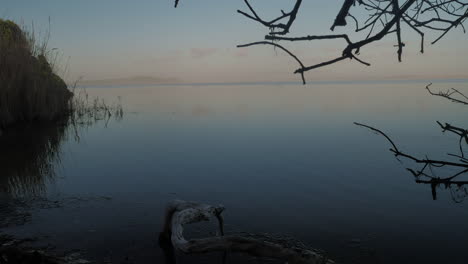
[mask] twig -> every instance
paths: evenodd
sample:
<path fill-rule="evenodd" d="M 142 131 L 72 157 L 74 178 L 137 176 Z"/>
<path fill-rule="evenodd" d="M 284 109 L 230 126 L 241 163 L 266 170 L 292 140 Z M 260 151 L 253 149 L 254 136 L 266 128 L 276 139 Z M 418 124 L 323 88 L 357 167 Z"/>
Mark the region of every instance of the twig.
<path fill-rule="evenodd" d="M 427 85 L 426 88 L 431 95 L 438 96 L 445 98 L 453 102 L 459 103 L 461 104 L 468 105 L 468 97 L 456 89 L 454 88 L 450 88 L 452 89 L 445 91 L 447 92 L 440 91 L 437 93 L 433 92 L 429 87 L 433 84 L 431 83 Z M 465 99 L 458 99 L 453 97 L 454 94 L 457 94 L 463 98 Z"/>
<path fill-rule="evenodd" d="M 396 145 L 393 140 L 382 131 L 373 127 L 363 124 L 354 122 L 354 124 L 371 130 L 386 138 L 386 139 L 392 146 L 389 151 L 393 152 L 396 158 L 401 157 L 408 159 L 418 164 L 422 164 L 422 168 L 415 170 L 411 168 L 406 168 L 415 178 L 417 183 L 423 183 L 430 184 L 434 201 L 437 197 L 436 192 L 436 187 L 443 184 L 449 187 L 455 183 L 458 187 L 461 184 L 465 184 L 465 181 L 456 181 L 454 180 L 462 175 L 468 174 L 468 162 L 463 156 L 451 155 L 448 156 L 460 158 L 458 162 L 454 161 L 442 160 L 437 160 L 426 158 L 420 158 L 406 153 L 400 150 Z M 453 169 L 459 169 L 458 173 L 442 178 L 433 176 L 433 175 L 426 173 L 426 169 L 432 169 L 430 168 L 435 167 L 439 168 L 444 167 L 449 167 Z M 442 128 L 446 128 L 448 126 L 443 126 L 438 122 Z M 429 180 L 420 180 L 421 177 L 428 179 Z"/>

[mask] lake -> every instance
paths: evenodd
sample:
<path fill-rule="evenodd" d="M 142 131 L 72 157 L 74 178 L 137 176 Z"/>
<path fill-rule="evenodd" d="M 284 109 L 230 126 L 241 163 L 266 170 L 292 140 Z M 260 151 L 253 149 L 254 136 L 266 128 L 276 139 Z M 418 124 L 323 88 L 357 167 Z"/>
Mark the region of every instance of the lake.
<path fill-rule="evenodd" d="M 164 255 L 158 245 L 158 233 L 161 229 L 165 205 L 171 200 L 178 199 L 225 205 L 226 230 L 278 234 L 291 236 L 325 252 L 340 263 L 468 263 L 468 201 L 463 201 L 463 192 L 438 186 L 436 201 L 432 195 L 430 185 L 416 183 L 414 178 L 405 168 L 419 168 L 403 158 L 399 162 L 389 150 L 391 146 L 383 137 L 352 123 L 364 123 L 384 131 L 404 151 L 422 157 L 448 159 L 447 153 L 457 153 L 459 137 L 441 131 L 436 120 L 467 128 L 467 107 L 430 94 L 424 89 L 428 82 L 408 81 L 391 82 L 315 83 L 306 85 L 290 84 L 249 84 L 163 85 L 131 87 L 89 87 L 88 93 L 111 102 L 121 97 L 124 113 L 123 120 L 109 119 L 75 130 L 67 127 L 23 129 L 9 134 L 1 154 L 0 191 L 0 216 L 4 221 L 1 231 L 20 237 L 33 237 L 39 239 L 36 243 L 53 245 L 60 251 L 79 249 L 89 258 L 104 262 L 123 263 L 164 263 Z M 437 91 L 453 87 L 467 92 L 468 80 L 435 82 L 431 88 Z M 180 257 L 181 263 L 223 263 L 219 254 L 206 258 L 199 256 Z M 436 175 L 443 177 L 445 172 L 438 170 Z M 36 147 L 36 142 L 44 142 L 42 147 Z"/>

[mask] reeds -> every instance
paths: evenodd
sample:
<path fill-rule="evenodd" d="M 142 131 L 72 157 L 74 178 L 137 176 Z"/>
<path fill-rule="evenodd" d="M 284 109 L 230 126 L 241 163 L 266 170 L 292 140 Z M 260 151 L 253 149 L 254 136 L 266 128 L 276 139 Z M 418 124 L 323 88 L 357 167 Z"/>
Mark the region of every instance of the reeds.
<path fill-rule="evenodd" d="M 109 119 L 114 118 L 117 120 L 121 120 L 123 117 L 123 109 L 120 96 L 118 97 L 118 101 L 111 104 L 108 104 L 104 99 L 97 97 L 90 98 L 89 94 L 84 87 L 78 89 L 75 83 L 72 88 L 74 96 L 69 102 L 71 111 L 69 118 L 70 123 L 73 125 L 80 125 L 89 124 L 89 125 L 101 120 L 109 121 Z"/>
<path fill-rule="evenodd" d="M 112 117 L 121 118 L 123 114 L 121 103 L 109 105 L 99 98 L 90 99 L 85 90 L 76 88 L 76 83 L 70 87 L 60 77 L 56 66 L 57 58 L 57 52 L 48 48 L 49 31 L 43 40 L 37 40 L 34 30 L 29 31 L 10 21 L 0 19 L 0 130 L 14 124 L 27 123 L 33 121 L 52 121 L 56 120 L 72 124 L 87 123 Z"/>
<path fill-rule="evenodd" d="M 37 44 L 33 33 L 28 33 L 13 22 L 0 19 L 0 128 L 14 123 L 38 120 L 45 120 L 50 121 L 59 118 L 69 112 L 69 101 L 72 97 L 72 92 L 68 90 L 66 83 L 55 73 L 53 66 L 49 62 L 47 48 L 47 41 L 41 44 Z"/>
<path fill-rule="evenodd" d="M 0 192 L 6 193 L 16 197 L 35 196 L 44 194 L 48 183 L 54 181 L 56 177 L 56 169 L 60 167 L 62 147 L 63 143 L 73 140 L 79 142 L 83 133 L 90 127 L 100 122 L 107 126 L 110 120 L 120 121 L 123 117 L 123 108 L 120 100 L 108 105 L 104 100 L 97 97 L 91 98 L 84 88 L 77 88 L 73 86 L 74 95 L 69 102 L 69 112 L 61 118 L 50 121 L 40 121 L 16 124 L 8 128 L 0 137 L 0 159 L 2 163 L 0 178 Z"/>
<path fill-rule="evenodd" d="M 80 140 L 81 131 L 99 121 L 104 120 L 106 125 L 112 117 L 119 121 L 123 116 L 123 109 L 120 101 L 108 105 L 103 99 L 90 97 L 84 88 L 77 88 L 77 82 L 69 87 L 57 73 L 56 65 L 57 59 L 57 53 L 47 48 L 48 37 L 39 43 L 36 39 L 35 34 L 21 28 L 13 22 L 0 19 L 0 158 L 2 165 L 0 176 L 0 192 L 8 193 L 12 195 L 19 196 L 26 194 L 35 195 L 42 193 L 46 187 L 47 181 L 53 181 L 55 177 L 55 165 L 60 164 L 60 154 L 62 143 L 71 139 Z"/>

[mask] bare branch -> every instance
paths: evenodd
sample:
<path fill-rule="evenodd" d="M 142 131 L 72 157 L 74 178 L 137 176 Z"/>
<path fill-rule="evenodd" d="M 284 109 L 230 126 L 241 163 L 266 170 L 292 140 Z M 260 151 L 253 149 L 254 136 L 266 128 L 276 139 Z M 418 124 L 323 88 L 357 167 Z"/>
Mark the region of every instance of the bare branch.
<path fill-rule="evenodd" d="M 264 39 L 273 41 L 277 40 L 296 41 L 310 41 L 315 40 L 334 39 L 338 39 L 340 38 L 345 39 L 348 44 L 352 44 L 348 36 L 344 34 L 340 34 L 342 35 L 324 35 L 312 36 L 310 35 L 302 37 L 281 37 L 273 35 L 266 35 Z"/>
<path fill-rule="evenodd" d="M 419 50 L 422 54 L 424 51 L 425 31 L 433 31 L 441 33 L 432 43 L 436 43 L 453 29 L 459 27 L 465 32 L 464 24 L 468 18 L 468 5 L 467 0 L 405 0 L 401 5 L 399 0 L 344 0 L 330 28 L 332 32 L 337 26 L 347 26 L 346 18 L 350 17 L 354 21 L 356 32 L 367 31 L 366 37 L 354 41 L 348 34 L 324 35 L 312 35 L 293 37 L 288 36 L 302 6 L 302 0 L 295 0 L 291 11 L 287 12 L 280 10 L 279 15 L 271 19 L 264 19 L 248 0 L 243 0 L 249 11 L 236 11 L 241 15 L 266 27 L 269 31 L 264 40 L 279 41 L 306 41 L 325 40 L 344 39 L 346 44 L 341 51 L 341 55 L 331 60 L 306 67 L 301 66 L 295 73 L 301 73 L 341 61 L 346 58 L 353 59 L 365 65 L 371 65 L 356 57 L 363 48 L 370 44 L 381 40 L 386 36 L 396 33 L 397 61 L 402 60 L 405 43 L 402 32 L 405 24 L 412 31 L 419 35 L 421 40 Z M 353 9 L 358 7 L 369 14 L 363 17 L 363 21 L 351 14 Z M 176 7 L 180 0 L 175 0 Z M 297 56 L 293 56 L 298 60 Z"/>
<path fill-rule="evenodd" d="M 399 151 L 396 145 L 385 133 L 380 130 L 367 125 L 355 122 L 353 123 L 356 125 L 361 126 L 369 129 L 385 137 L 391 144 L 393 148 L 393 150 L 399 152 Z"/>
<path fill-rule="evenodd" d="M 271 42 L 263 41 L 259 41 L 261 42 L 256 42 L 240 45 L 237 46 L 238 48 L 243 47 L 247 47 L 257 45 L 271 45 L 275 47 L 279 48 L 285 52 L 297 61 L 301 67 L 302 70 L 304 67 L 303 63 L 291 52 L 285 48 L 278 44 Z M 302 79 L 304 85 L 305 83 L 305 78 L 303 72 L 301 73 L 301 77 Z"/>
<path fill-rule="evenodd" d="M 331 31 L 334 31 L 334 28 L 337 26 L 346 26 L 347 24 L 345 17 L 348 16 L 350 8 L 354 3 L 356 1 L 352 0 L 345 0 L 331 28 Z"/>
<path fill-rule="evenodd" d="M 453 126 L 447 123 L 444 125 L 438 121 L 437 120 L 437 124 L 442 128 L 443 132 L 449 131 L 459 136 L 459 145 L 460 155 L 458 156 L 459 155 L 450 154 L 453 156 L 458 157 L 463 161 L 467 162 L 466 161 L 463 148 L 463 140 L 468 146 L 468 130 L 466 129 L 461 128 Z"/>
<path fill-rule="evenodd" d="M 396 158 L 403 157 L 417 164 L 422 164 L 422 168 L 418 169 L 406 168 L 415 178 L 417 183 L 431 184 L 432 195 L 434 200 L 437 199 L 436 187 L 440 185 L 444 185 L 448 188 L 452 185 L 456 185 L 459 187 L 464 184 L 468 183 L 468 181 L 459 181 L 455 179 L 461 176 L 468 174 L 468 160 L 462 156 L 454 155 L 448 155 L 452 157 L 460 158 L 458 161 L 442 160 L 437 160 L 426 158 L 420 158 L 404 152 L 399 149 L 390 137 L 380 130 L 370 126 L 358 123 L 353 123 L 355 124 L 369 129 L 386 138 L 391 145 L 390 151 L 393 152 Z M 434 176 L 432 173 L 432 167 L 439 168 L 446 167 L 452 169 L 459 170 L 456 173 L 442 178 Z M 459 132 L 451 126 L 447 127 L 447 123 L 445 127 L 439 123 L 442 128 L 447 128 L 447 130 Z M 430 170 L 429 174 L 425 171 Z M 425 180 L 420 178 L 427 178 Z"/>
<path fill-rule="evenodd" d="M 286 13 L 282 11 L 282 15 L 275 18 L 270 21 L 266 21 L 260 18 L 257 13 L 251 5 L 248 0 L 244 0 L 244 2 L 247 6 L 251 13 L 249 14 L 241 10 L 237 10 L 237 12 L 252 20 L 256 21 L 260 23 L 271 30 L 270 35 L 284 35 L 288 33 L 292 25 L 296 18 L 298 12 L 302 3 L 302 0 L 297 0 L 293 8 L 290 12 Z M 286 18 L 288 19 L 286 23 L 277 23 L 277 22 Z M 274 31 L 279 28 L 282 31 Z"/>
<path fill-rule="evenodd" d="M 445 91 L 447 92 L 440 91 L 437 93 L 431 91 L 429 87 L 433 84 L 431 83 L 427 85 L 426 88 L 431 95 L 443 97 L 454 102 L 462 104 L 468 105 L 468 97 L 456 89 L 454 88 L 450 88 L 452 89 Z M 460 99 L 453 97 L 453 95 L 458 95 L 463 98 Z"/>

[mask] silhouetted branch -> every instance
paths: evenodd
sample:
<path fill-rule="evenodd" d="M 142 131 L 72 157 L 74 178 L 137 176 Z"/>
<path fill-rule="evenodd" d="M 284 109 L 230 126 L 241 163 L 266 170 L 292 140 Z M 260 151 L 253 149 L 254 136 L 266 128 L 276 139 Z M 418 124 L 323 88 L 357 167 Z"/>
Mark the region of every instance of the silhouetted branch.
<path fill-rule="evenodd" d="M 459 145 L 460 155 L 450 154 L 451 156 L 459 158 L 463 162 L 468 163 L 468 160 L 464 157 L 463 142 L 468 145 L 468 130 L 458 127 L 453 126 L 447 123 L 443 124 L 437 120 L 437 124 L 442 128 L 443 132 L 449 131 L 459 136 Z M 438 96 L 445 98 L 453 102 L 468 105 L 468 97 L 453 87 L 445 92 L 441 91 L 437 93 L 431 91 L 429 87 L 433 84 L 431 83 L 426 86 L 426 88 L 431 95 Z M 462 98 L 456 98 L 452 96 L 457 95 Z"/>
<path fill-rule="evenodd" d="M 278 40 L 297 41 L 303 41 L 307 40 L 308 41 L 315 40 L 332 39 L 336 39 L 340 38 L 345 39 L 348 44 L 352 43 L 347 35 L 343 34 L 339 34 L 341 35 L 326 35 L 310 36 L 310 35 L 302 37 L 283 37 L 272 35 L 266 35 L 264 39 L 273 41 Z"/>
<path fill-rule="evenodd" d="M 271 19 L 263 19 L 248 0 L 243 0 L 249 11 L 236 11 L 245 17 L 260 24 L 269 30 L 264 40 L 279 41 L 307 41 L 322 40 L 345 39 L 346 43 L 340 55 L 327 61 L 298 69 L 295 73 L 301 73 L 301 78 L 304 72 L 339 62 L 347 58 L 355 59 L 365 65 L 371 65 L 356 57 L 362 48 L 374 42 L 379 41 L 386 36 L 395 33 L 396 37 L 397 56 L 398 60 L 402 61 L 403 50 L 406 46 L 402 35 L 404 24 L 421 37 L 420 52 L 424 53 L 424 41 L 425 31 L 434 31 L 441 33 L 432 43 L 433 44 L 437 42 L 453 29 L 459 26 L 465 31 L 463 24 L 468 17 L 468 5 L 467 1 L 443 0 L 408 0 L 404 1 L 394 0 L 344 0 L 338 12 L 330 29 L 333 31 L 337 26 L 347 26 L 346 18 L 350 17 L 354 22 L 356 32 L 367 31 L 367 36 L 356 41 L 352 41 L 348 34 L 294 37 L 287 37 L 296 19 L 302 4 L 302 0 L 296 0 L 292 9 L 288 12 L 281 11 L 280 15 Z M 362 15 L 362 21 L 351 13 L 356 6 L 367 12 L 368 16 Z M 176 6 L 179 1 L 175 0 Z"/>
<path fill-rule="evenodd" d="M 468 146 L 468 130 L 450 125 L 451 124 L 445 123 L 444 125 L 438 121 L 437 120 L 438 125 L 442 128 L 443 132 L 449 131 L 459 136 L 459 142 L 460 156 L 454 155 L 452 153 L 452 156 L 458 157 L 467 162 L 467 161 L 464 155 L 463 146 L 463 140 Z"/>
<path fill-rule="evenodd" d="M 464 185 L 468 184 L 468 181 L 455 180 L 463 175 L 468 174 L 468 159 L 465 157 L 464 152 L 463 145 L 468 145 L 468 129 L 457 127 L 447 123 L 443 124 L 438 121 L 435 122 L 442 128 L 442 132 L 448 131 L 460 137 L 458 141 L 460 154 L 448 154 L 449 157 L 458 159 L 456 161 L 442 160 L 435 160 L 427 158 L 419 158 L 401 151 L 391 139 L 382 131 L 364 124 L 354 123 L 359 126 L 365 127 L 385 137 L 393 147 L 389 150 L 394 153 L 396 157 L 403 157 L 423 165 L 420 169 L 415 170 L 411 168 L 406 168 L 416 179 L 416 183 L 430 184 L 434 201 L 437 198 L 436 187 L 443 186 L 451 190 L 452 199 L 456 202 L 460 202 L 466 197 L 468 197 L 468 189 Z M 468 101 L 463 101 L 462 99 L 454 98 L 453 95 L 458 95 L 458 96 L 468 100 L 468 98 L 462 93 L 454 88 L 445 92 L 434 93 L 429 87 L 433 84 L 429 83 L 426 87 L 430 94 L 446 98 L 454 102 L 468 105 Z M 434 176 L 433 168 L 449 168 L 458 172 L 456 172 L 442 178 Z M 427 170 L 431 170 L 428 174 Z M 456 185 L 456 189 L 452 187 Z M 422 177 L 426 179 L 421 179 Z"/>
<path fill-rule="evenodd" d="M 431 185 L 431 189 L 433 200 L 437 200 L 437 193 L 436 188 L 442 186 L 446 188 L 446 189 L 450 189 L 451 191 L 452 200 L 458 203 L 463 202 L 464 198 L 468 197 L 468 189 L 464 186 L 468 184 L 468 181 L 454 181 L 452 180 L 440 179 L 433 178 L 429 180 L 416 180 L 416 183 L 421 184 L 427 184 Z"/>
<path fill-rule="evenodd" d="M 369 129 L 385 137 L 389 142 L 392 146 L 394 151 L 399 151 L 396 145 L 385 133 L 380 130 L 367 125 L 355 122 L 353 123 L 356 125 L 361 126 Z"/>
<path fill-rule="evenodd" d="M 237 12 L 252 20 L 256 21 L 260 23 L 271 30 L 270 35 L 284 35 L 288 33 L 292 25 L 296 18 L 298 12 L 301 6 L 302 0 L 297 0 L 293 8 L 290 12 L 286 13 L 282 10 L 281 11 L 282 15 L 279 16 L 267 22 L 259 17 L 254 9 L 250 4 L 248 0 L 243 0 L 249 9 L 251 13 L 251 15 L 241 10 L 237 10 Z M 280 23 L 278 22 L 284 19 L 288 19 L 286 23 Z M 274 31 L 279 28 L 282 31 Z"/>
<path fill-rule="evenodd" d="M 431 95 L 443 97 L 457 103 L 468 105 L 468 97 L 456 89 L 454 88 L 452 88 L 446 91 L 447 92 L 440 91 L 437 93 L 431 91 L 429 87 L 433 84 L 431 83 L 427 85 L 426 88 Z M 453 96 L 453 95 L 457 95 L 462 98 L 459 99 L 454 97 Z"/>
<path fill-rule="evenodd" d="M 333 31 L 336 26 L 346 26 L 347 24 L 346 19 L 344 19 L 348 16 L 351 6 L 356 2 L 353 0 L 345 0 L 342 6 L 342 7 L 337 15 L 333 24 L 330 30 Z"/>
<path fill-rule="evenodd" d="M 389 151 L 393 152 L 396 157 L 403 157 L 424 165 L 423 169 L 417 172 L 423 172 L 425 168 L 429 165 L 438 167 L 449 166 L 463 168 L 468 169 L 468 164 L 465 162 L 456 162 L 441 160 L 437 160 L 425 158 L 419 158 L 412 155 L 406 153 L 397 148 L 396 144 L 382 131 L 367 125 L 355 122 L 354 124 L 360 126 L 370 129 L 375 132 L 385 137 L 393 147 Z"/>
<path fill-rule="evenodd" d="M 247 47 L 257 45 L 271 45 L 275 47 L 279 48 L 285 52 L 297 61 L 301 67 L 300 69 L 304 69 L 304 67 L 303 63 L 299 60 L 297 56 L 296 56 L 291 52 L 285 48 L 278 44 L 271 42 L 263 41 L 259 41 L 261 42 L 256 42 L 240 45 L 236 46 L 239 47 Z M 300 72 L 302 79 L 304 85 L 305 83 L 305 78 L 303 72 Z"/>
<path fill-rule="evenodd" d="M 422 183 L 431 184 L 433 198 L 436 199 L 435 187 L 442 185 L 449 187 L 452 185 L 456 185 L 460 187 L 460 184 L 465 184 L 465 181 L 455 181 L 456 178 L 468 174 L 468 160 L 462 156 L 449 154 L 450 157 L 455 157 L 459 159 L 458 161 L 442 160 L 429 159 L 428 157 L 420 158 L 402 151 L 397 146 L 391 138 L 382 131 L 373 127 L 363 124 L 354 122 L 354 124 L 363 127 L 367 128 L 386 138 L 386 139 L 392 146 L 389 150 L 393 153 L 397 159 L 401 157 L 412 161 L 417 164 L 421 164 L 423 166 L 418 169 L 406 168 L 416 179 L 416 183 Z M 444 167 L 459 171 L 451 175 L 441 178 L 434 175 L 431 168 L 440 168 Z M 444 126 L 438 122 L 439 124 L 444 130 L 451 131 L 461 136 L 461 138 L 465 138 L 466 134 L 459 132 L 465 130 L 453 127 L 447 124 Z M 421 177 L 428 179 L 422 181 Z M 430 170 L 430 172 L 426 171 Z"/>
<path fill-rule="evenodd" d="M 441 37 L 453 28 L 463 23 L 467 16 L 467 11 L 466 4 L 458 1 L 441 3 L 437 1 L 424 0 L 426 1 L 408 0 L 400 6 L 399 0 L 375 0 L 365 1 L 345 0 L 331 28 L 332 31 L 337 26 L 344 26 L 347 24 L 345 18 L 348 16 L 354 19 L 356 26 L 356 31 L 369 30 L 367 37 L 359 41 L 352 42 L 347 34 L 335 35 L 312 36 L 300 37 L 279 37 L 272 33 L 264 37 L 266 40 L 279 41 L 296 41 L 332 39 L 342 38 L 347 41 L 347 45 L 344 49 L 341 56 L 331 60 L 298 69 L 295 73 L 300 73 L 335 63 L 343 60 L 346 58 L 354 58 L 358 61 L 366 65 L 371 65 L 355 57 L 353 53 L 358 54 L 361 48 L 373 42 L 381 40 L 385 36 L 392 33 L 396 33 L 397 39 L 397 48 L 398 60 L 401 61 L 403 52 L 405 45 L 402 39 L 401 31 L 402 31 L 401 23 L 406 24 L 421 36 L 421 46 L 420 51 L 424 53 L 424 32 L 419 28 L 424 28 L 434 30 L 432 25 L 439 22 L 446 23 L 450 23 L 450 26 L 439 28 L 445 32 Z M 370 18 L 366 20 L 362 26 L 356 18 L 350 14 L 351 7 L 356 4 L 364 6 L 367 11 L 371 13 Z M 423 12 L 430 12 L 434 19 L 423 22 L 419 20 Z M 271 25 L 262 20 L 249 4 L 249 8 L 255 16 L 256 20 L 267 26 Z M 448 18 L 440 18 L 439 9 L 447 13 Z M 382 28 L 378 31 L 376 31 L 379 24 L 382 24 Z M 458 8 L 450 8 L 457 4 Z M 423 9 L 423 6 L 432 7 Z M 454 15 L 456 19 L 449 17 Z M 283 35 L 288 32 L 282 32 Z"/>

